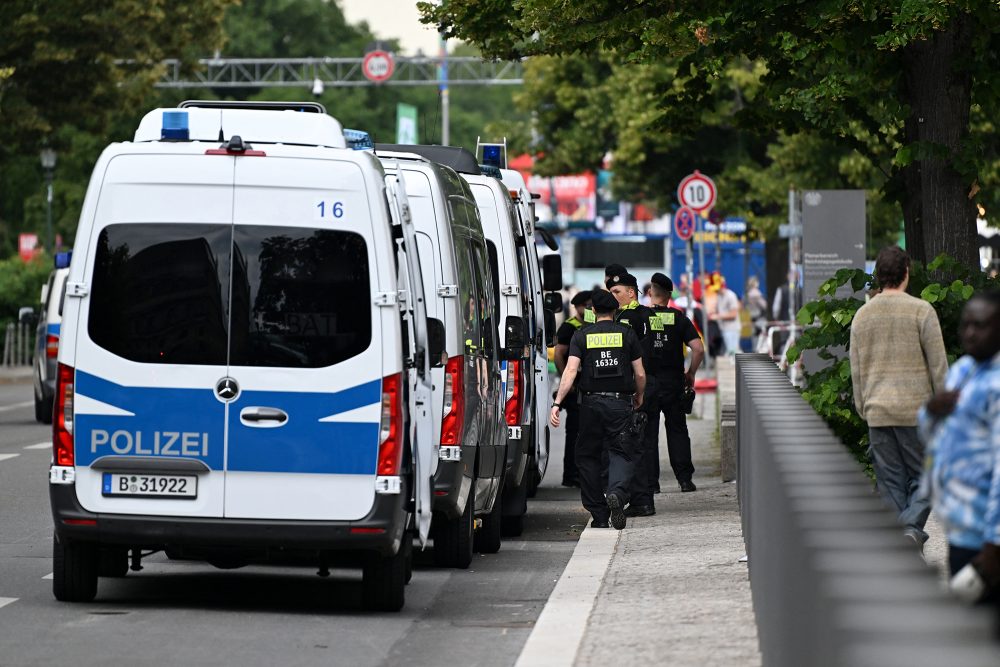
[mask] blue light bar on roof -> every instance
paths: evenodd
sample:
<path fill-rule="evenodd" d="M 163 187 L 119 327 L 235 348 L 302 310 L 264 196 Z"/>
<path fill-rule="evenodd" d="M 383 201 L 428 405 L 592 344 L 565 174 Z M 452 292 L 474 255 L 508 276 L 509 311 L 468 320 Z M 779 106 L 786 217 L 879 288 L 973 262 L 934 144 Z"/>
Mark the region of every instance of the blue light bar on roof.
<path fill-rule="evenodd" d="M 64 252 L 56 253 L 54 259 L 54 265 L 56 269 L 68 268 L 70 266 L 72 254 L 72 250 L 68 252 Z"/>
<path fill-rule="evenodd" d="M 164 110 L 161 133 L 161 140 L 185 141 L 189 140 L 189 116 L 187 110 Z"/>
<path fill-rule="evenodd" d="M 374 150 L 375 146 L 368 132 L 357 130 L 344 128 L 343 133 L 347 147 L 356 150 Z"/>

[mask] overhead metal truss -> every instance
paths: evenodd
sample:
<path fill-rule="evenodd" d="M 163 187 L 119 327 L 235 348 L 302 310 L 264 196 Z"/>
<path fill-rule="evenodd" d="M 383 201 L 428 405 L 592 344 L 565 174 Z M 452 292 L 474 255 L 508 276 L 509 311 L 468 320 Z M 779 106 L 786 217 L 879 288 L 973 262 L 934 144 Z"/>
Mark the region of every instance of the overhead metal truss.
<path fill-rule="evenodd" d="M 399 86 L 440 85 L 438 68 L 442 62 L 441 57 L 396 57 L 392 78 L 377 85 L 366 78 L 362 71 L 363 58 L 294 58 L 272 59 L 237 58 L 215 58 L 199 60 L 199 67 L 192 75 L 184 72 L 180 60 L 164 60 L 165 71 L 156 88 L 232 88 L 311 87 L 318 80 L 326 87 L 355 87 L 376 85 Z M 521 62 L 493 62 L 474 57 L 447 57 L 448 85 L 515 85 L 523 83 L 523 66 Z"/>

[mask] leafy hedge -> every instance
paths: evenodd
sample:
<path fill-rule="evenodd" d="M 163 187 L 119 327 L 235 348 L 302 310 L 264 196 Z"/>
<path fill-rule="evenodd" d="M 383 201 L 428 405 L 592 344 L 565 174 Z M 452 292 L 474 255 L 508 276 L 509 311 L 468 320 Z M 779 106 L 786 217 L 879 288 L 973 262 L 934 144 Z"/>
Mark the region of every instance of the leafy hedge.
<path fill-rule="evenodd" d="M 16 321 L 19 308 L 30 305 L 37 311 L 39 307 L 39 298 L 42 285 L 46 282 L 53 264 L 47 255 L 42 254 L 26 264 L 18 255 L 0 261 L 0 331 L 5 330 L 7 324 Z"/>
<path fill-rule="evenodd" d="M 789 362 L 796 362 L 805 350 L 816 350 L 820 358 L 831 362 L 828 366 L 807 376 L 802 395 L 851 451 L 860 463 L 870 471 L 867 425 L 857 413 L 853 400 L 850 363 L 846 352 L 850 342 L 850 326 L 856 312 L 865 302 L 858 297 L 837 298 L 837 289 L 849 284 L 855 294 L 877 284 L 877 276 L 855 269 L 842 269 L 820 287 L 817 300 L 806 304 L 797 314 L 798 323 L 806 327 L 787 354 Z M 976 291 L 1000 288 L 1000 278 L 990 278 L 980 271 L 973 270 L 946 255 L 940 255 L 925 267 L 920 262 L 912 262 L 908 291 L 932 304 L 939 318 L 949 363 L 953 362 L 962 352 L 958 337 L 958 322 L 964 304 Z M 844 351 L 835 353 L 839 347 Z"/>

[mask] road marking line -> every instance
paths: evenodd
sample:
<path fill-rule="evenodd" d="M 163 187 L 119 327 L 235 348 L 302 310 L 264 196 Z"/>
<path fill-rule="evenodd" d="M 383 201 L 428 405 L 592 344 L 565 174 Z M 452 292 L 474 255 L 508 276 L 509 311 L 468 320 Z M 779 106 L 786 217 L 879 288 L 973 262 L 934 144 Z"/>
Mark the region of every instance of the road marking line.
<path fill-rule="evenodd" d="M 23 449 L 28 450 L 36 450 L 51 449 L 53 445 L 51 442 L 43 442 L 23 447 Z"/>
<path fill-rule="evenodd" d="M 20 454 L 15 453 L 13 454 L 0 454 L 0 462 L 10 459 L 14 458 L 20 455 Z"/>
<path fill-rule="evenodd" d="M 570 667 L 574 665 L 598 594 L 618 544 L 621 532 L 613 529 L 596 529 L 588 527 L 582 534 L 571 558 L 536 622 L 532 631 L 514 667 Z"/>
<path fill-rule="evenodd" d="M 54 577 L 54 573 L 50 573 L 42 577 L 43 580 L 52 580 Z"/>
<path fill-rule="evenodd" d="M 10 604 L 17 601 L 20 598 L 14 598 L 0 597 L 0 608 Z"/>
<path fill-rule="evenodd" d="M 24 402 L 0 407 L 0 412 L 4 412 L 23 408 L 28 407 L 33 405 L 33 401 Z"/>

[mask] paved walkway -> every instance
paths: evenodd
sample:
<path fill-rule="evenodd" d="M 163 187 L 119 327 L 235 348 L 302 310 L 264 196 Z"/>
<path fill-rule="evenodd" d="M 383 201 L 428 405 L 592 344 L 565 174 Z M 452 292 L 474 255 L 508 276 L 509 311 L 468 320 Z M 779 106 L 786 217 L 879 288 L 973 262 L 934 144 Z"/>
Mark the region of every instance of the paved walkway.
<path fill-rule="evenodd" d="M 32 366 L 18 366 L 12 367 L 4 366 L 0 366 L 0 384 L 29 383 L 32 381 Z"/>
<path fill-rule="evenodd" d="M 620 532 L 587 528 L 517 663 L 521 667 L 536 665 L 641 665 L 664 664 L 672 667 L 726 665 L 753 667 L 760 664 L 746 563 L 737 562 L 744 552 L 734 485 L 720 480 L 716 396 L 699 396 L 689 422 L 698 492 L 681 494 L 669 466 L 664 435 L 660 432 L 662 494 L 655 496 L 657 515 L 630 520 L 625 530 Z M 729 396 L 734 395 L 734 365 L 724 360 L 719 365 L 720 392 Z"/>

